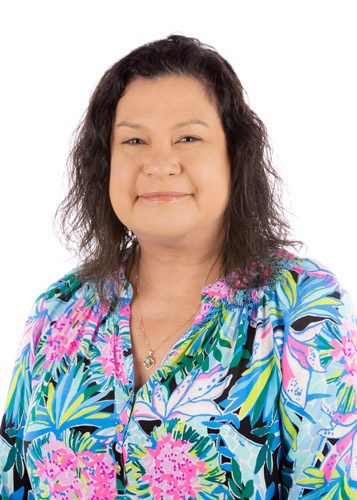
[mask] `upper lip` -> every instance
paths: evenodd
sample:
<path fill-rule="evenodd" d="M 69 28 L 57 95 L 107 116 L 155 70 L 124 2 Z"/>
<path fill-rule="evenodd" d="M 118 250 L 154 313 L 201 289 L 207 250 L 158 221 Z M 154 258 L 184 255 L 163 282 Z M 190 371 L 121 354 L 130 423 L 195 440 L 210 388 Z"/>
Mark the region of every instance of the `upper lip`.
<path fill-rule="evenodd" d="M 182 196 L 187 195 L 190 193 L 175 192 L 171 191 L 168 191 L 164 192 L 150 192 L 144 193 L 138 196 L 148 197 L 161 196 Z"/>

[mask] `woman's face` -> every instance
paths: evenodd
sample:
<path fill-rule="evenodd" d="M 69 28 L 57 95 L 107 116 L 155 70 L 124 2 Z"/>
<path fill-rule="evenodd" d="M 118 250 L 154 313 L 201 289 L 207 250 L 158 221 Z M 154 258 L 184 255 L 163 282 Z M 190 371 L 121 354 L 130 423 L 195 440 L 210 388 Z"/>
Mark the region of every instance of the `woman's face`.
<path fill-rule="evenodd" d="M 225 136 L 216 106 L 209 98 L 201 82 L 191 77 L 171 74 L 157 79 L 138 78 L 129 83 L 117 105 L 111 141 L 111 159 L 109 192 L 112 206 L 119 220 L 136 235 L 140 243 L 146 239 L 158 243 L 167 243 L 174 238 L 189 242 L 202 235 L 216 239 L 223 233 L 223 215 L 228 202 L 230 181 L 230 168 Z M 151 201 L 140 196 L 146 193 L 170 191 L 185 193 L 184 197 L 171 201 Z M 186 123 L 198 120 L 205 123 Z"/>

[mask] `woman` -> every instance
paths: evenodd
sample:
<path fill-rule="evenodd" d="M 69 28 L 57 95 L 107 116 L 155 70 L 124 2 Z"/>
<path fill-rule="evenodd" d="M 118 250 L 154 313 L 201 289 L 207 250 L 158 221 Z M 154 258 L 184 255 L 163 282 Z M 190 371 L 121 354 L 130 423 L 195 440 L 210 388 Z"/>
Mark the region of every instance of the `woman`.
<path fill-rule="evenodd" d="M 83 263 L 53 284 L 39 296 L 28 319 L 16 361 L 1 428 L 1 498 L 115 499 L 120 498 L 186 499 L 277 498 L 357 498 L 356 319 L 351 300 L 333 273 L 316 260 L 300 257 L 284 248 L 302 243 L 286 239 L 289 227 L 283 216 L 270 176 L 279 179 L 271 164 L 265 126 L 244 101 L 242 86 L 232 68 L 215 50 L 193 38 L 175 35 L 134 49 L 105 73 L 93 94 L 71 153 L 71 188 L 61 207 L 62 229 L 69 242 L 77 241 Z"/>

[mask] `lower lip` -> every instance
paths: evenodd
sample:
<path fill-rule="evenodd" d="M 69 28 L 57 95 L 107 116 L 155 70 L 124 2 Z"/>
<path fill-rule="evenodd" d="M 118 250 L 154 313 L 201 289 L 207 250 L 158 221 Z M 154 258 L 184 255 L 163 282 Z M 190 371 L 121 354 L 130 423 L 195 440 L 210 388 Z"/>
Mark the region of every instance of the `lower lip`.
<path fill-rule="evenodd" d="M 175 195 L 170 196 L 164 195 L 166 196 L 161 195 L 159 196 L 153 196 L 149 197 L 141 196 L 140 198 L 144 199 L 142 200 L 153 201 L 165 201 L 163 202 L 171 201 L 175 201 L 186 197 L 190 195 L 179 195 L 181 196 Z"/>

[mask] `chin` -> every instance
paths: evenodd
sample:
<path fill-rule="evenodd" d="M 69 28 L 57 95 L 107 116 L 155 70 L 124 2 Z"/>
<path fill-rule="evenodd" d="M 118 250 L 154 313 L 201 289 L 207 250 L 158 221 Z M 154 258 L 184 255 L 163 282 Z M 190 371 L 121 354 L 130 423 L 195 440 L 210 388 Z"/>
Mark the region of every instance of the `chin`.
<path fill-rule="evenodd" d="M 189 228 L 182 228 L 184 227 L 174 229 L 172 225 L 166 228 L 162 227 L 158 230 L 157 226 L 151 229 L 147 227 L 135 230 L 132 231 L 140 238 L 140 234 L 144 237 L 151 238 L 156 238 L 159 240 L 165 240 L 181 238 L 185 237 L 190 230 Z"/>

